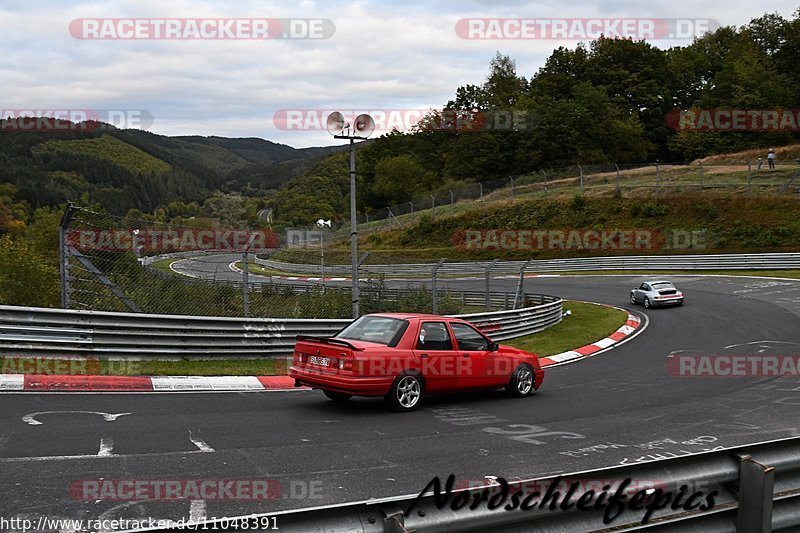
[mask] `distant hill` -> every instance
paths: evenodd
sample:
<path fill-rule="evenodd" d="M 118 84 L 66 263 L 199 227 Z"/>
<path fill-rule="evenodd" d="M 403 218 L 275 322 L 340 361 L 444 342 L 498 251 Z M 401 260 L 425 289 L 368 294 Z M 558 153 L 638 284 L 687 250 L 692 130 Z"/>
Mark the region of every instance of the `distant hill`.
<path fill-rule="evenodd" d="M 0 131 L 0 183 L 10 183 L 16 186 L 19 198 L 27 201 L 34 207 L 60 204 L 69 201 L 98 203 L 111 212 L 123 214 L 132 208 L 147 212 L 173 201 L 201 201 L 217 190 L 227 193 L 238 192 L 253 196 L 260 196 L 270 189 L 277 189 L 293 178 L 304 174 L 324 157 L 348 147 L 338 146 L 299 149 L 262 139 L 189 136 L 170 137 L 140 130 L 119 130 L 107 124 L 93 124 L 98 127 L 85 130 L 25 132 L 15 131 Z"/>

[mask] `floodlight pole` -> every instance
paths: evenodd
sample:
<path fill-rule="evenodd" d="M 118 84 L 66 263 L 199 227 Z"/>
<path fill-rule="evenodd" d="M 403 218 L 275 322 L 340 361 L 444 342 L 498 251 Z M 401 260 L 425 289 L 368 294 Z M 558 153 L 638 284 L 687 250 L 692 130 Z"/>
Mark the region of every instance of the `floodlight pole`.
<path fill-rule="evenodd" d="M 374 129 L 374 120 L 368 115 L 364 114 L 357 116 L 353 125 L 345 123 L 341 113 L 335 112 L 328 118 L 328 131 L 333 134 L 333 138 L 344 139 L 349 139 L 350 143 L 350 203 L 351 237 L 352 288 L 352 313 L 354 319 L 360 317 L 359 306 L 359 277 L 358 272 L 359 266 L 357 246 L 356 189 L 355 146 L 355 139 L 366 139 Z M 336 134 L 333 130 L 340 132 L 344 130 L 346 134 Z M 364 127 L 365 122 L 368 126 Z"/>
<path fill-rule="evenodd" d="M 360 317 L 359 306 L 359 287 L 357 237 L 356 200 L 356 177 L 354 137 L 350 137 L 350 207 L 351 229 L 351 252 L 352 274 L 352 311 L 354 319 Z"/>

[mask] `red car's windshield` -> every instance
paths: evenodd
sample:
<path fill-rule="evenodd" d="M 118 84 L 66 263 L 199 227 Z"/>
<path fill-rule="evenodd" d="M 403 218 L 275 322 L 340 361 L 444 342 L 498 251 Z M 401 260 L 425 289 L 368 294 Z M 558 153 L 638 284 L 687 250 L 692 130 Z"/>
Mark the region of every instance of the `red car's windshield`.
<path fill-rule="evenodd" d="M 404 320 L 387 317 L 371 316 L 362 316 L 342 330 L 335 336 L 338 338 L 370 342 L 393 346 L 397 344 L 408 326 L 408 321 Z"/>

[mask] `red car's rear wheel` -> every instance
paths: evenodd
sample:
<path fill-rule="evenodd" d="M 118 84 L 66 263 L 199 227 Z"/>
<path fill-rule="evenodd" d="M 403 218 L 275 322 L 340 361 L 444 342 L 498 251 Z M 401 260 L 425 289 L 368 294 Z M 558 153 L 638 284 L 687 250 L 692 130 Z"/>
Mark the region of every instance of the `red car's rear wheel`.
<path fill-rule="evenodd" d="M 412 411 L 418 407 L 421 401 L 423 392 L 423 385 L 421 380 L 418 376 L 411 374 L 405 374 L 399 376 L 395 379 L 389 392 L 386 397 L 389 404 L 396 410 L 402 412 Z"/>
<path fill-rule="evenodd" d="M 325 396 L 334 401 L 346 401 L 352 398 L 352 394 L 341 393 L 327 390 L 322 390 Z"/>

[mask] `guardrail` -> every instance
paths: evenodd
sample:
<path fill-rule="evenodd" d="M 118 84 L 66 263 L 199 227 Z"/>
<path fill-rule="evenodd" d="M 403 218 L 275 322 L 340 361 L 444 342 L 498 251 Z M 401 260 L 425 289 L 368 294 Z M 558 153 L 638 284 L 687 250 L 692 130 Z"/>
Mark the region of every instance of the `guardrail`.
<path fill-rule="evenodd" d="M 761 254 L 683 255 L 618 256 L 520 261 L 498 261 L 444 262 L 436 268 L 438 263 L 395 264 L 387 265 L 364 264 L 360 267 L 361 272 L 389 275 L 412 276 L 431 276 L 435 267 L 437 275 L 458 275 L 495 273 L 518 274 L 522 271 L 543 273 L 552 272 L 601 270 L 713 270 L 736 269 L 800 269 L 800 253 L 765 253 Z M 266 268 L 287 272 L 319 275 L 321 265 L 284 262 L 256 258 L 256 262 Z M 329 265 L 325 264 L 325 275 L 348 274 L 350 265 Z"/>
<path fill-rule="evenodd" d="M 220 358 L 282 356 L 291 355 L 296 335 L 332 335 L 352 321 L 348 319 L 304 319 L 256 318 L 252 319 L 119 313 L 7 306 L 0 306 L 0 353 L 9 355 L 28 354 L 42 354 L 50 356 L 90 355 L 100 358 L 154 358 L 163 357 Z M 463 315 L 465 319 L 473 323 L 494 339 L 500 341 L 535 333 L 559 322 L 562 315 L 562 299 L 545 295 L 526 295 L 527 307 L 514 310 Z"/>
<path fill-rule="evenodd" d="M 304 510 L 262 514 L 199 522 L 200 528 L 213 530 L 221 524 L 256 525 L 265 530 L 273 525 L 285 532 L 334 531 L 341 533 L 380 533 L 472 531 L 529 531 L 548 532 L 609 530 L 688 531 L 727 531 L 743 533 L 796 530 L 800 523 L 800 438 L 790 438 L 639 464 L 585 471 L 510 483 L 506 498 L 502 498 L 502 485 L 487 486 L 488 480 L 479 487 L 446 492 L 446 479 L 441 479 L 441 490 L 427 495 L 412 495 Z M 565 496 L 573 483 L 577 484 L 570 497 Z M 521 494 L 514 507 L 513 493 Z M 607 497 L 599 498 L 604 489 Z M 637 492 L 640 500 L 634 504 Z"/>
<path fill-rule="evenodd" d="M 272 280 L 259 279 L 259 275 L 250 275 L 248 285 L 251 292 L 263 292 L 277 290 L 281 292 L 289 291 L 293 293 L 299 294 L 320 289 L 320 281 L 308 280 L 294 280 L 290 283 L 276 283 Z M 437 292 L 437 299 L 448 298 L 457 301 L 463 306 L 486 306 L 486 291 L 478 291 L 460 290 L 449 287 L 438 287 Z M 395 301 L 408 292 L 409 288 L 382 287 L 372 290 L 365 279 L 360 284 L 362 295 L 369 294 L 375 297 Z M 491 309 L 510 309 L 515 305 L 516 291 L 508 292 L 491 291 L 488 296 Z M 201 278 L 183 277 L 180 282 L 200 286 L 217 284 L 221 281 L 211 279 Z M 177 274 L 173 274 L 150 268 L 149 273 L 154 276 L 164 279 L 173 280 Z M 225 283 L 240 289 L 244 283 L 240 280 L 224 280 Z M 338 288 L 333 286 L 333 290 Z"/>

